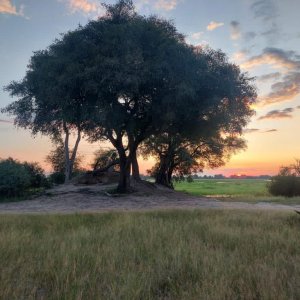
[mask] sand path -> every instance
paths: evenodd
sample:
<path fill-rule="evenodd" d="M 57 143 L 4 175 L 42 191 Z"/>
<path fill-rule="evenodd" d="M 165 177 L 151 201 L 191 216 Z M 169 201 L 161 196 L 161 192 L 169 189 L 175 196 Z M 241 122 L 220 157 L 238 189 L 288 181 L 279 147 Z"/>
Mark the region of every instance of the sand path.
<path fill-rule="evenodd" d="M 265 203 L 259 203 L 255 204 L 236 202 L 225 202 L 210 198 L 198 197 L 192 196 L 182 193 L 159 188 L 150 187 L 144 191 L 124 196 L 116 197 L 108 196 L 107 191 L 113 186 L 94 185 L 96 186 L 76 186 L 71 184 L 67 186 L 59 186 L 49 190 L 46 194 L 31 200 L 16 202 L 4 203 L 0 203 L 0 214 L 20 214 L 63 213 L 90 212 L 117 211 L 140 210 L 171 209 L 241 209 L 282 210 L 300 210 L 300 205 L 285 205 Z"/>

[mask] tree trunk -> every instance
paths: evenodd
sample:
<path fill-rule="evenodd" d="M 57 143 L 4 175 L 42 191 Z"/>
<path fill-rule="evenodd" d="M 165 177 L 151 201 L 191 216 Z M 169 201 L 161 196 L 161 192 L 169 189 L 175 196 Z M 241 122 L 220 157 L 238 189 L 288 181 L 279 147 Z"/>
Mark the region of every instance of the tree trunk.
<path fill-rule="evenodd" d="M 79 128 L 78 129 L 77 138 L 75 144 L 75 145 L 73 149 L 72 154 L 69 165 L 69 174 L 70 174 L 69 176 L 71 177 L 73 172 L 73 168 L 77 153 L 79 144 L 81 139 L 81 132 Z"/>
<path fill-rule="evenodd" d="M 169 181 L 168 172 L 168 163 L 166 159 L 167 158 L 161 158 L 160 166 L 155 179 L 156 179 L 156 183 L 159 184 L 163 185 L 167 187 L 172 188 L 172 187 Z"/>
<path fill-rule="evenodd" d="M 117 189 L 118 194 L 119 193 L 125 193 L 129 191 L 130 189 L 130 169 L 131 163 L 130 165 L 130 160 L 126 155 L 125 153 L 120 154 L 119 150 L 120 164 L 120 174 L 119 181 Z"/>
<path fill-rule="evenodd" d="M 65 153 L 65 183 L 68 183 L 70 180 L 70 165 L 69 148 L 69 131 L 67 127 L 65 121 L 63 124 L 65 135 L 64 147 Z"/>
<path fill-rule="evenodd" d="M 117 166 L 115 165 L 120 165 L 120 163 L 119 159 L 117 160 L 116 160 L 110 163 L 106 166 L 102 168 L 98 169 L 95 169 L 92 171 L 94 175 L 99 174 L 105 172 L 106 172 L 112 167 Z"/>
<path fill-rule="evenodd" d="M 132 176 L 134 180 L 139 181 L 141 181 L 140 175 L 138 161 L 137 159 L 137 155 L 136 151 L 132 151 L 134 152 L 131 154 L 132 173 Z"/>
<path fill-rule="evenodd" d="M 172 183 L 172 178 L 173 170 L 174 170 L 173 166 L 170 166 L 167 173 L 169 186 L 173 188 L 174 188 L 173 181 Z"/>

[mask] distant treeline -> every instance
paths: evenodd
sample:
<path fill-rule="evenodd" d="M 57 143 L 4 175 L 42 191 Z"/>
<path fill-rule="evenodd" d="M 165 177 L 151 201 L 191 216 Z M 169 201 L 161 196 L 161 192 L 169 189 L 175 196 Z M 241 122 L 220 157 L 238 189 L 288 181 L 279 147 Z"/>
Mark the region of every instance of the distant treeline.
<path fill-rule="evenodd" d="M 221 174 L 211 175 L 206 175 L 200 176 L 196 174 L 190 176 L 194 179 L 263 179 L 267 180 L 272 178 L 272 176 L 268 175 L 248 176 L 250 175 L 233 175 L 227 176 L 227 177 Z"/>

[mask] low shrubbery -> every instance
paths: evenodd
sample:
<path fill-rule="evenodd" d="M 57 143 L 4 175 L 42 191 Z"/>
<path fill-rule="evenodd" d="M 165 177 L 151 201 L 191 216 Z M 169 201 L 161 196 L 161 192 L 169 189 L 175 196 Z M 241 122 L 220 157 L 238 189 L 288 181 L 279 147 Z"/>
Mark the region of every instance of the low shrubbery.
<path fill-rule="evenodd" d="M 270 193 L 271 194 L 275 196 L 282 196 L 289 197 L 300 196 L 300 160 L 296 160 L 295 164 L 293 164 L 288 166 L 282 167 L 278 175 L 272 178 L 271 182 L 268 185 L 268 189 Z"/>
<path fill-rule="evenodd" d="M 286 176 L 280 175 L 273 177 L 271 181 L 268 186 L 269 193 L 275 196 L 282 196 L 289 197 L 300 196 L 300 177 L 293 175 Z"/>
<path fill-rule="evenodd" d="M 64 184 L 65 180 L 65 174 L 61 172 L 56 172 L 52 173 L 49 177 L 49 181 L 54 184 Z"/>
<path fill-rule="evenodd" d="M 49 186 L 49 183 L 46 177 L 42 168 L 36 163 L 20 162 L 11 158 L 0 160 L 0 199 L 5 198 L 20 197 L 32 192 L 34 190 Z"/>

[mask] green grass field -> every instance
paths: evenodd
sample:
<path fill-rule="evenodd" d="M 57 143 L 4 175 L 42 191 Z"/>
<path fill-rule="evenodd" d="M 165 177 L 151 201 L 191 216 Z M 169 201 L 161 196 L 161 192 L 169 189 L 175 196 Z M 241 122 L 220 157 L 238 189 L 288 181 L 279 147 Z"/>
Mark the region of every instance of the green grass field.
<path fill-rule="evenodd" d="M 108 213 L 95 215 L 1 216 L 0 223 L 0 299 L 192 299 L 300 299 L 300 217 L 292 213 L 225 211 L 174 211 L 139 213 Z"/>
<path fill-rule="evenodd" d="M 205 179 L 201 180 L 195 180 L 191 183 L 185 182 L 175 183 L 175 190 L 181 191 L 197 196 L 210 196 L 216 198 L 220 198 L 224 201 L 231 201 L 254 202 L 269 202 L 289 204 L 300 204 L 300 197 L 288 198 L 271 196 L 268 192 L 267 188 L 268 180 L 252 179 Z"/>

